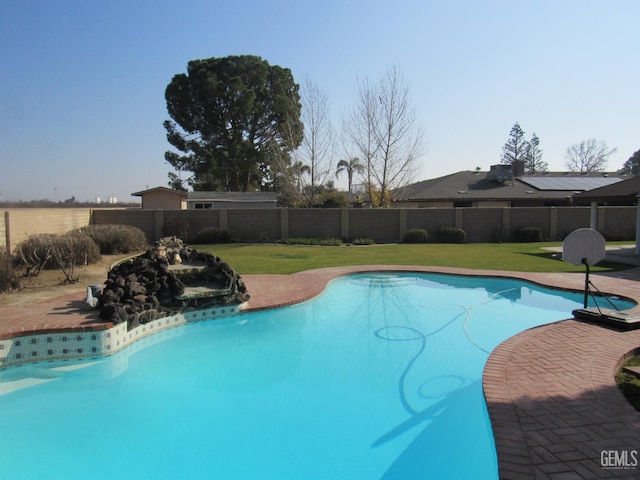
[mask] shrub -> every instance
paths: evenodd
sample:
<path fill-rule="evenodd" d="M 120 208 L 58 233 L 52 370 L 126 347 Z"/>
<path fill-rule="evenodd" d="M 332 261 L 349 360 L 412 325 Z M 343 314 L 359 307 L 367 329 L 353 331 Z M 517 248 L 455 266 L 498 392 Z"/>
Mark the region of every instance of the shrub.
<path fill-rule="evenodd" d="M 337 246 L 342 245 L 341 239 L 333 237 L 290 237 L 290 238 L 281 240 L 280 243 L 291 245 L 304 245 L 327 246 Z"/>
<path fill-rule="evenodd" d="M 25 240 L 21 242 L 17 245 L 15 254 L 17 259 L 17 265 L 25 268 L 24 276 L 37 276 L 43 268 L 55 268 L 53 257 L 53 251 L 57 236 L 48 234 L 35 234 L 30 236 Z"/>
<path fill-rule="evenodd" d="M 65 276 L 65 283 L 71 283 L 79 281 L 75 275 L 75 269 L 78 264 L 85 265 L 97 262 L 100 258 L 100 250 L 92 238 L 78 231 L 73 231 L 60 236 L 56 236 L 52 251 L 52 257 L 56 266 L 62 271 Z"/>
<path fill-rule="evenodd" d="M 625 231 L 618 229 L 610 229 L 605 231 L 601 232 L 606 241 L 633 241 L 635 238 L 635 232 L 629 230 Z"/>
<path fill-rule="evenodd" d="M 342 245 L 342 242 L 340 238 L 330 237 L 321 237 L 319 240 L 319 244 L 323 246 L 338 246 Z"/>
<path fill-rule="evenodd" d="M 465 243 L 467 239 L 466 231 L 460 228 L 450 227 L 443 226 L 439 228 L 436 234 L 437 241 L 441 243 Z"/>
<path fill-rule="evenodd" d="M 74 231 L 61 235 L 40 234 L 32 235 L 16 247 L 17 265 L 25 268 L 25 276 L 37 276 L 42 269 L 61 269 L 65 275 L 68 281 L 74 281 L 73 276 L 76 264 L 89 264 L 96 263 L 100 258 L 100 250 L 92 238 L 78 231 Z"/>
<path fill-rule="evenodd" d="M 336 208 L 347 207 L 350 205 L 350 201 L 348 197 L 343 193 L 339 192 L 324 192 L 321 197 L 320 207 L 325 208 Z"/>
<path fill-rule="evenodd" d="M 405 243 L 428 243 L 428 232 L 423 229 L 410 229 L 406 231 L 403 241 Z"/>
<path fill-rule="evenodd" d="M 351 243 L 354 245 L 374 245 L 375 243 L 374 239 L 368 238 L 355 238 L 357 239 L 353 239 Z"/>
<path fill-rule="evenodd" d="M 207 227 L 196 234 L 193 240 L 194 243 L 199 244 L 215 244 L 234 243 L 236 239 L 231 230 L 224 228 L 220 229 L 215 227 Z"/>
<path fill-rule="evenodd" d="M 138 252 L 147 249 L 148 241 L 143 231 L 136 227 L 125 225 L 92 225 L 81 230 L 84 234 L 92 239 L 97 245 L 101 254 L 107 255 L 112 254 L 122 254 Z"/>
<path fill-rule="evenodd" d="M 13 266 L 11 255 L 9 255 L 5 248 L 0 247 L 0 292 L 4 292 L 9 290 L 18 289 L 21 287 L 19 276 Z"/>
<path fill-rule="evenodd" d="M 542 242 L 542 233 L 540 228 L 538 227 L 523 226 L 516 228 L 514 236 L 516 242 Z"/>

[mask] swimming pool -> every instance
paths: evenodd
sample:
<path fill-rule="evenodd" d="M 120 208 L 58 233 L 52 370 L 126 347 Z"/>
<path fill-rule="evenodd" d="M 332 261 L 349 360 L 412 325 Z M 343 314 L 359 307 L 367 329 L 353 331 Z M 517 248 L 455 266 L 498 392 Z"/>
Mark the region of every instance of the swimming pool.
<path fill-rule="evenodd" d="M 39 364 L 0 371 L 0 386 L 28 377 L 43 382 L 0 397 L 0 463 L 5 478 L 365 478 L 498 478 L 495 449 L 482 392 L 481 373 L 490 351 L 505 339 L 525 329 L 570 317 L 570 311 L 582 305 L 582 295 L 544 288 L 516 280 L 429 274 L 370 274 L 345 277 L 332 281 L 324 293 L 312 301 L 286 308 L 250 313 L 215 321 L 192 324 L 156 334 L 112 356 L 76 364 Z"/>

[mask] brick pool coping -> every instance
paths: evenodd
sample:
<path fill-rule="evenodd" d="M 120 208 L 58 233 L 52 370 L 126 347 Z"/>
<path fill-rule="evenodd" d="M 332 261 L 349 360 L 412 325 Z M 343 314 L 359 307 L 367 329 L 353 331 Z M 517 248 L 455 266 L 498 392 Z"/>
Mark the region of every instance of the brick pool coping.
<path fill-rule="evenodd" d="M 493 351 L 486 364 L 483 377 L 483 386 L 497 448 L 500 478 L 511 479 L 540 478 L 639 478 L 640 466 L 634 466 L 631 451 L 640 450 L 640 414 L 627 403 L 615 385 L 614 371 L 628 352 L 640 347 L 640 330 L 622 332 L 575 320 L 565 321 L 528 330 L 506 340 Z M 580 290 L 584 287 L 584 275 L 573 273 L 554 274 L 472 270 L 438 267 L 372 265 L 327 268 L 286 275 L 243 275 L 251 297 L 247 310 L 257 310 L 299 303 L 319 295 L 332 279 L 353 273 L 379 271 L 427 272 L 517 278 L 558 288 Z M 96 314 L 82 309 L 83 291 L 24 306 L 6 306 L 0 316 L 0 340 L 35 335 L 70 332 L 88 332 L 109 329 L 111 325 L 100 322 Z M 600 291 L 631 298 L 640 304 L 640 268 L 604 274 L 592 274 L 592 281 Z M 630 462 L 627 469 L 620 468 L 623 457 Z M 460 460 L 465 461 L 463 447 Z"/>

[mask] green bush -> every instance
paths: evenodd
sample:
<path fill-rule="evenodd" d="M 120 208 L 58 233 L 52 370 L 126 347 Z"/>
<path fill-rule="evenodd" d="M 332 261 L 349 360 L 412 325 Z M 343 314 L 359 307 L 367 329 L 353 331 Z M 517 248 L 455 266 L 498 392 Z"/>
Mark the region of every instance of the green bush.
<path fill-rule="evenodd" d="M 11 254 L 10 256 L 4 247 L 0 247 L 0 292 L 3 292 L 20 288 L 21 284 L 18 273 L 14 270 Z"/>
<path fill-rule="evenodd" d="M 453 227 L 447 227 L 443 226 L 438 229 L 436 233 L 436 238 L 439 243 L 466 243 L 467 239 L 466 231 L 462 229 Z"/>
<path fill-rule="evenodd" d="M 635 232 L 631 231 L 632 230 L 625 231 L 617 229 L 616 230 L 610 229 L 605 231 L 601 232 L 606 241 L 633 241 L 635 238 Z"/>
<path fill-rule="evenodd" d="M 193 243 L 198 244 L 218 244 L 233 243 L 237 241 L 231 230 L 225 228 L 207 227 L 196 234 L 193 240 Z"/>
<path fill-rule="evenodd" d="M 429 238 L 427 230 L 421 229 L 410 229 L 406 231 L 403 241 L 405 243 L 427 243 Z"/>
<path fill-rule="evenodd" d="M 533 242 L 542 242 L 542 233 L 540 227 L 523 226 L 515 229 L 514 236 L 515 241 L 524 243 Z"/>
<path fill-rule="evenodd" d="M 149 243 L 143 231 L 136 227 L 125 225 L 92 225 L 82 229 L 81 232 L 92 239 L 98 247 L 101 254 L 105 255 L 133 253 L 142 251 L 146 249 Z"/>
<path fill-rule="evenodd" d="M 343 193 L 339 192 L 324 192 L 321 197 L 320 207 L 325 208 L 336 208 L 347 207 L 350 205 L 350 201 L 348 197 Z"/>
<path fill-rule="evenodd" d="M 341 239 L 333 237 L 290 237 L 290 238 L 281 240 L 280 243 L 291 245 L 303 245 L 326 246 L 337 246 L 342 245 Z"/>
<path fill-rule="evenodd" d="M 354 245 L 374 245 L 375 243 L 374 239 L 368 238 L 355 238 L 357 239 L 353 239 L 351 243 Z"/>

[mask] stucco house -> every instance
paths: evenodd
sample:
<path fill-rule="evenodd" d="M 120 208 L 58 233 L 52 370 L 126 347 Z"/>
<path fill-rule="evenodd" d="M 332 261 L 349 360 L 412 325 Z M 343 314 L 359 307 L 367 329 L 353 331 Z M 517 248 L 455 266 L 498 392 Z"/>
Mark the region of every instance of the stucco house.
<path fill-rule="evenodd" d="M 631 205 L 636 205 L 635 238 L 635 255 L 640 256 L 640 176 L 630 176 L 623 181 L 610 185 L 605 186 L 578 194 L 574 197 L 576 202 L 584 203 L 588 202 L 591 206 L 591 216 L 590 227 L 594 229 L 598 229 L 598 205 L 620 206 Z"/>
<path fill-rule="evenodd" d="M 576 172 L 557 172 L 525 174 L 520 166 L 495 165 L 488 171 L 463 171 L 437 178 L 418 182 L 394 191 L 393 208 L 476 207 L 520 207 L 543 206 L 566 206 L 573 205 L 573 196 L 579 193 L 614 184 L 626 178 L 614 172 L 581 174 Z"/>
<path fill-rule="evenodd" d="M 187 209 L 228 209 L 235 208 L 252 209 L 275 208 L 277 203 L 277 198 L 276 193 L 268 192 L 221 192 L 197 191 L 195 192 L 189 192 L 187 199 Z"/>
<path fill-rule="evenodd" d="M 275 208 L 277 204 L 277 193 L 265 192 L 215 192 L 207 191 L 187 192 L 175 190 L 165 187 L 155 187 L 150 189 L 132 193 L 131 196 L 140 196 L 142 200 L 142 209 L 182 210 L 187 209 L 218 209 L 241 208 L 245 209 L 264 208 Z"/>
<path fill-rule="evenodd" d="M 141 197 L 141 209 L 147 209 L 180 210 L 187 208 L 187 192 L 172 189 L 161 186 L 133 193 L 130 195 Z"/>

